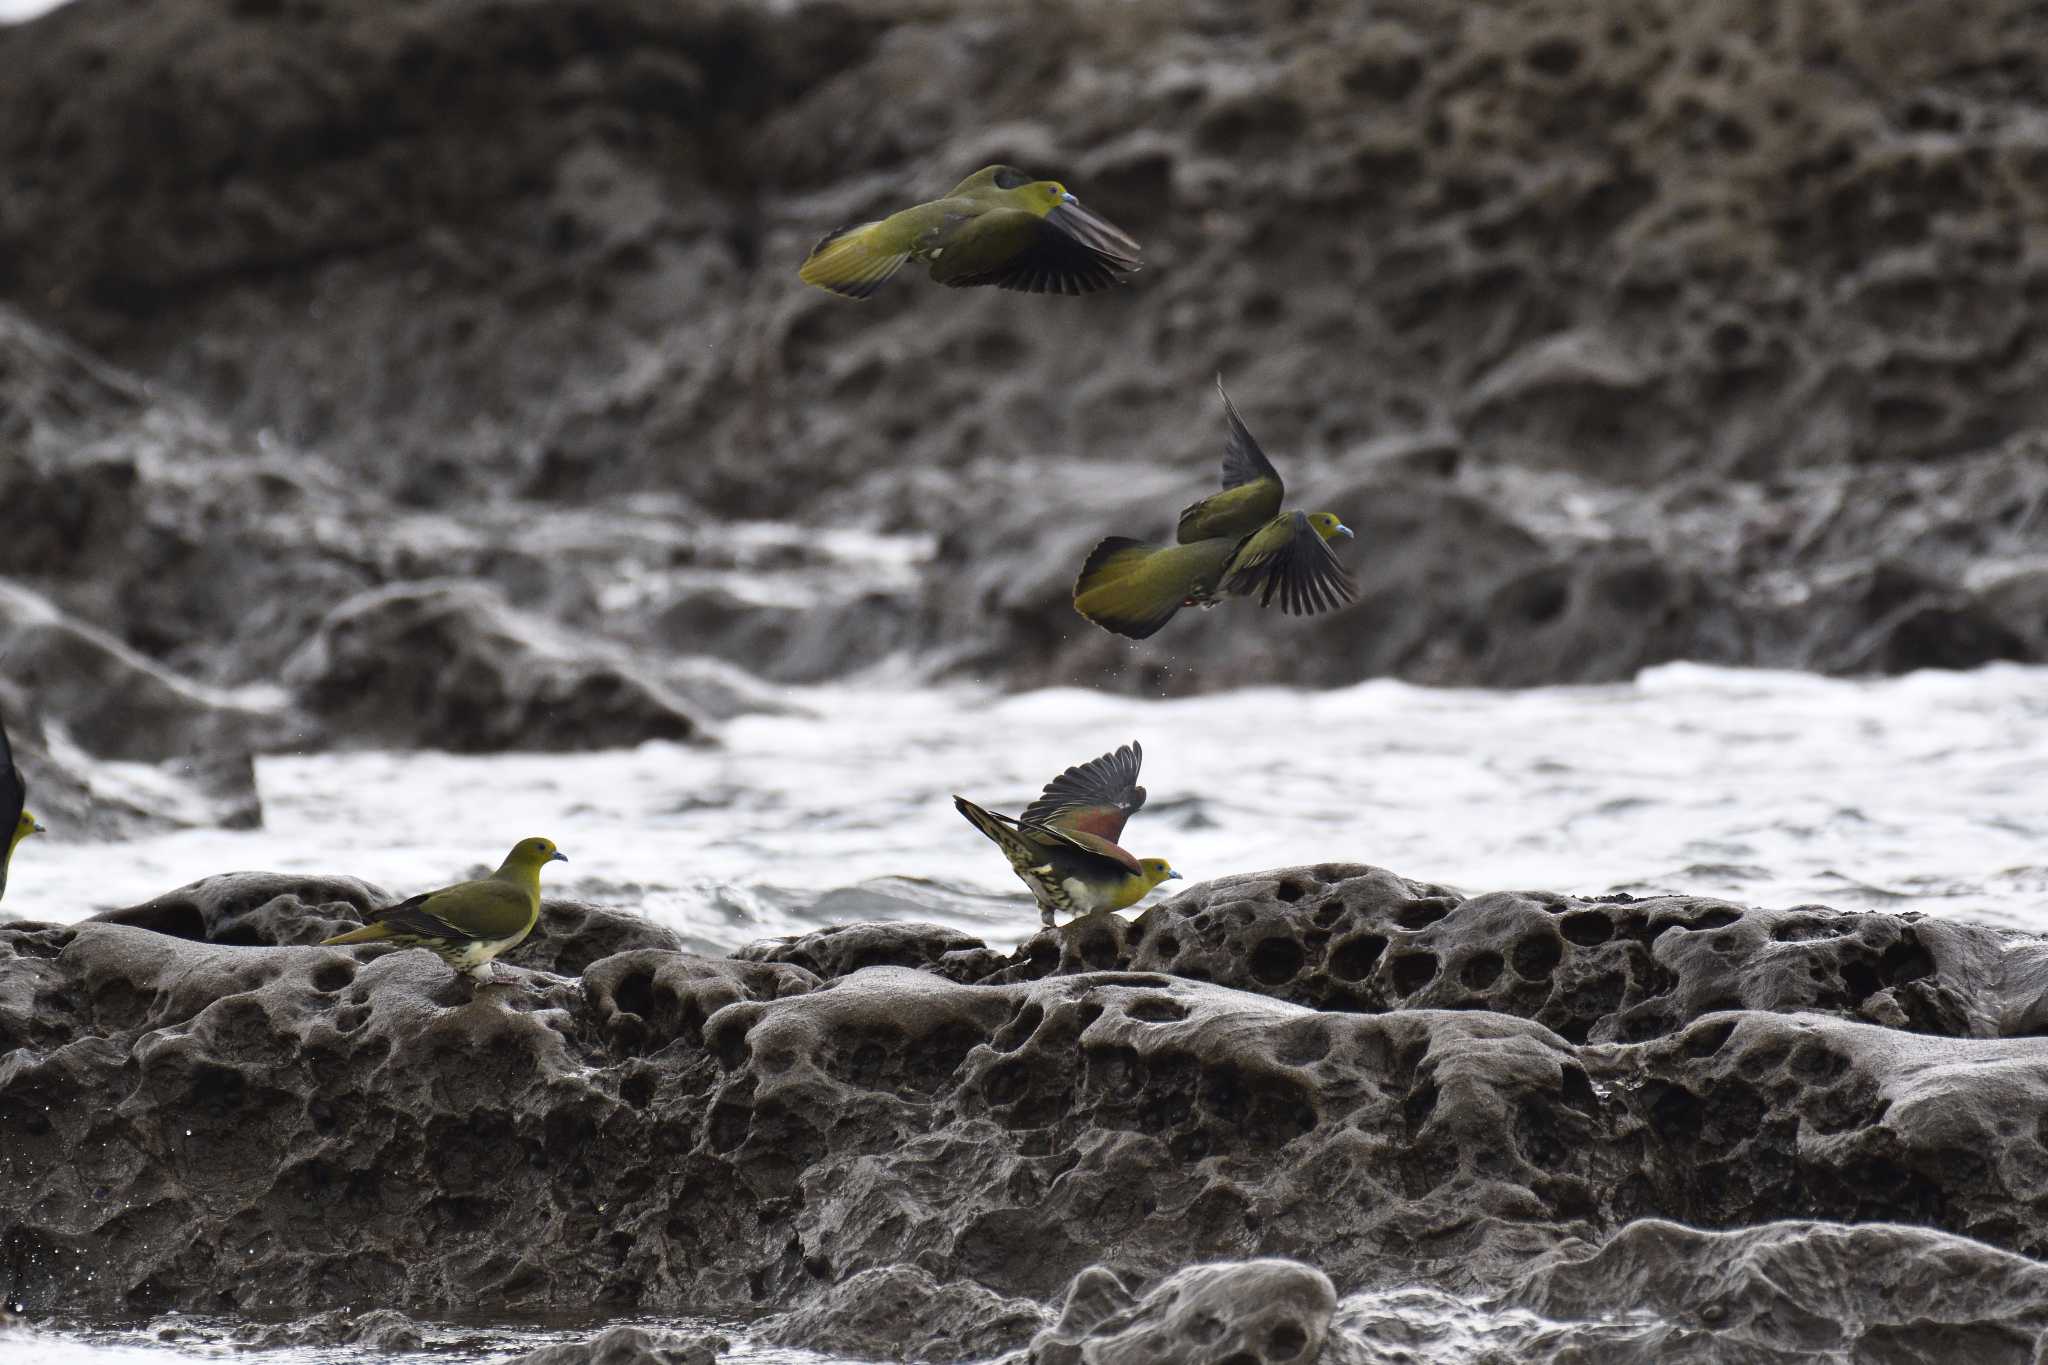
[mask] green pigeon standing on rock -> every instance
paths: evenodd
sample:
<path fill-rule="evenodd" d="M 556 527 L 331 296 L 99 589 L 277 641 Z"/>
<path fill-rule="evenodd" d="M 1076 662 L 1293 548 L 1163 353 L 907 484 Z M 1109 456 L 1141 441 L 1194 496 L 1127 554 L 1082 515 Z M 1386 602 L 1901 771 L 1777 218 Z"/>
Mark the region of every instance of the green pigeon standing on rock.
<path fill-rule="evenodd" d="M 1142 807 L 1146 793 L 1136 782 L 1142 761 L 1142 747 L 1135 742 L 1087 763 L 1071 767 L 1050 782 L 1018 818 L 995 814 L 957 795 L 953 798 L 959 812 L 1002 849 L 1017 876 L 1030 888 L 1041 909 L 1043 924 L 1053 926 L 1055 909 L 1078 915 L 1129 907 L 1163 881 L 1181 877 L 1163 858 L 1136 858 L 1115 843 L 1129 816 Z"/>
<path fill-rule="evenodd" d="M 44 828 L 26 808 L 26 784 L 14 762 L 4 722 L 0 720 L 0 827 L 7 829 L 7 842 L 4 852 L 0 852 L 0 897 L 4 897 L 11 860 L 15 850 L 22 841 L 34 834 L 44 832 Z"/>
<path fill-rule="evenodd" d="M 1327 542 L 1354 534 L 1333 512 L 1282 511 L 1285 489 L 1279 474 L 1255 441 L 1217 378 L 1227 426 L 1222 472 L 1223 490 L 1182 510 L 1172 546 L 1113 536 L 1098 543 L 1085 562 L 1072 589 L 1076 611 L 1103 629 L 1135 639 L 1147 638 L 1164 626 L 1183 606 L 1213 606 L 1225 596 L 1257 596 L 1262 607 L 1278 599 L 1282 612 L 1309 616 L 1355 599 L 1357 587 Z"/>
<path fill-rule="evenodd" d="M 535 837 L 519 841 L 492 875 L 425 893 L 371 913 L 371 922 L 358 929 L 323 940 L 322 946 L 380 942 L 428 948 L 459 972 L 466 972 L 480 982 L 494 979 L 493 959 L 523 942 L 536 924 L 540 908 L 540 871 L 549 861 L 568 861 L 551 840 Z"/>
<path fill-rule="evenodd" d="M 849 298 L 865 299 L 910 260 L 927 265 L 933 280 L 952 287 L 987 285 L 1024 292 L 1081 295 L 1108 288 L 1139 267 L 1139 245 L 1108 222 L 1088 212 L 1060 182 L 1035 179 L 1012 167 L 995 165 L 969 176 L 943 198 L 899 211 L 883 219 L 842 227 L 821 238 L 799 270 L 805 282 Z"/>

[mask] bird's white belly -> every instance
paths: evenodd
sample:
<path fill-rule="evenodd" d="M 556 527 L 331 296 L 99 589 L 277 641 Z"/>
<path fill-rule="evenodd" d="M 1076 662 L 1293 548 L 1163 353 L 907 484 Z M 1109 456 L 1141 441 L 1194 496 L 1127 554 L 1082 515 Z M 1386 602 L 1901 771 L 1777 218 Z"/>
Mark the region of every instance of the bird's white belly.
<path fill-rule="evenodd" d="M 1061 884 L 1071 904 L 1090 909 L 1094 908 L 1095 900 L 1093 890 L 1086 884 L 1075 877 L 1062 878 Z"/>

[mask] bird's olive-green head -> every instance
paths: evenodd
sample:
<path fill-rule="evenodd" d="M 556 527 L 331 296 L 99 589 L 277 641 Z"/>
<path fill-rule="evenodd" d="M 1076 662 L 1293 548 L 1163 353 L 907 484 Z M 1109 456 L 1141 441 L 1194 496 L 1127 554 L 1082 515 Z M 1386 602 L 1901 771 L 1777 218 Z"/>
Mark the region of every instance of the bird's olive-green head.
<path fill-rule="evenodd" d="M 552 861 L 567 861 L 554 842 L 544 837 L 534 837 L 523 840 L 515 846 L 507 856 L 502 870 L 514 870 L 537 875 L 541 867 Z"/>
<path fill-rule="evenodd" d="M 1034 180 L 1026 173 L 1010 166 L 992 165 L 970 176 L 952 191 L 954 196 L 997 199 L 1006 207 L 1021 209 L 1043 216 L 1062 205 L 1078 204 L 1078 200 L 1058 181 Z"/>
<path fill-rule="evenodd" d="M 1148 889 L 1156 886 L 1167 880 L 1181 879 L 1181 874 L 1173 870 L 1167 860 L 1159 858 L 1145 858 L 1140 860 L 1141 874 L 1145 880 Z"/>
<path fill-rule="evenodd" d="M 30 812 L 24 810 L 18 820 L 10 841 L 10 850 L 23 840 L 34 834 L 46 832 L 44 828 Z"/>
<path fill-rule="evenodd" d="M 1309 515 L 1310 523 L 1325 541 L 1340 537 L 1348 539 L 1354 536 L 1353 531 L 1335 514 L 1327 512 L 1319 512 Z"/>

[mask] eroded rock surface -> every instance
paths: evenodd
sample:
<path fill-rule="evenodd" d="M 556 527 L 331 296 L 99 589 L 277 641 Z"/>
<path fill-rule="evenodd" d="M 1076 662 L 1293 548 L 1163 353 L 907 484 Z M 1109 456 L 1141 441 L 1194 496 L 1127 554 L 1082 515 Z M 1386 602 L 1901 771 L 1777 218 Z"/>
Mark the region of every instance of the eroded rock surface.
<path fill-rule="evenodd" d="M 803 961 L 828 978 L 868 962 L 823 951 L 825 943 L 876 944 L 874 960 L 926 965 L 954 979 L 995 984 L 1098 971 L 1144 971 L 1218 983 L 1323 1010 L 1375 1013 L 1407 1008 L 1478 1009 L 1533 1019 L 1571 1042 L 1641 1041 L 1665 1036 L 1716 1010 L 1813 1011 L 1913 1032 L 1958 1037 L 2031 1037 L 2048 1022 L 2048 946 L 2031 936 L 1923 915 L 1845 912 L 1815 905 L 1779 910 L 1690 896 L 1580 898 L 1545 892 L 1497 892 L 1474 896 L 1365 865 L 1329 863 L 1214 879 L 1155 905 L 1133 919 L 1111 914 L 1082 917 L 1039 933 L 1004 958 L 949 930 L 900 922 L 856 923 L 747 948 L 742 956 Z"/>
<path fill-rule="evenodd" d="M 1034 963 L 1030 947 L 983 979 L 947 975 L 973 948 L 926 925 L 865 926 L 761 948 L 758 959 L 803 946 L 811 963 L 699 956 L 634 941 L 629 917 L 565 906 L 547 965 L 478 989 L 426 953 L 210 943 L 138 926 L 295 934 L 375 893 L 346 879 L 218 878 L 160 900 L 130 923 L 0 924 L 0 1226 L 7 1300 L 33 1309 L 322 1311 L 361 1302 L 408 1311 L 573 1308 L 752 1315 L 773 1308 L 778 1339 L 825 1349 L 943 1361 L 1033 1347 L 1041 1360 L 1233 1359 L 1354 1358 L 1416 1316 L 1478 1314 L 1528 1359 L 1600 1359 L 1653 1339 L 1675 1359 L 1806 1350 L 2017 1350 L 2042 1334 L 2030 1297 L 2048 1249 L 2048 1137 L 2031 1118 L 2048 1097 L 2048 1043 L 2027 1034 L 2040 942 L 1937 921 L 1699 902 L 1458 893 L 1360 865 L 1330 864 L 1199 886 L 1127 926 L 1117 968 L 1009 975 Z M 1327 992 L 1327 949 L 1368 931 L 1388 938 L 1375 962 L 1426 950 L 1460 966 L 1538 930 L 1563 943 L 1540 1000 L 1535 978 L 1457 1007 Z M 1642 1002 L 1610 1001 L 1578 1041 L 1542 1021 L 1557 989 L 1584 994 L 1611 972 L 1644 987 Z M 1642 1308 L 1642 1322 L 1543 1326 L 1475 1306 L 1489 1297 L 1561 1316 Z M 1334 1293 L 1397 1284 L 1465 1298 L 1332 1312 Z M 1258 980 L 1259 942 L 1285 932 L 1303 951 L 1294 976 Z M 1887 985 L 1883 964 L 1909 928 L 1926 962 Z M 1653 1004 L 1667 1023 L 1632 1040 L 1614 1022 Z M 1723 1001 L 1714 981 L 1744 981 L 1752 994 Z M 861 965 L 875 951 L 922 964 Z"/>
<path fill-rule="evenodd" d="M 758 1324 L 756 1332 L 768 1340 L 861 1359 L 936 1362 L 987 1360 L 1032 1337 L 1052 1316 L 1031 1299 L 1005 1297 L 969 1280 L 941 1283 L 914 1265 L 894 1265 L 860 1272 L 833 1286 L 804 1307 Z"/>
<path fill-rule="evenodd" d="M 1321 1358 L 1337 1296 L 1328 1278 L 1310 1267 L 1281 1259 L 1197 1266 L 1168 1277 L 1140 1299 L 1106 1270 L 1085 1272 L 1070 1289 L 1060 1321 L 1035 1339 L 1029 1351 L 1033 1365 L 1146 1365 L 1158 1361 L 1251 1365 L 1305 1365 Z"/>
<path fill-rule="evenodd" d="M 528 1352 L 511 1361 L 508 1365 L 714 1365 L 720 1354 L 731 1345 L 727 1338 L 714 1334 L 685 1335 L 630 1326 L 617 1326 L 603 1331 L 587 1341 L 561 1344 Z"/>
<path fill-rule="evenodd" d="M 1509 1297 L 1553 1318 L 1569 1319 L 1641 1311 L 1663 1322 L 1632 1345 L 1657 1359 L 1751 1359 L 1770 1363 L 1827 1360 L 2028 1365 L 2048 1340 L 2048 1266 L 1963 1239 L 1908 1226 L 1777 1223 L 1730 1232 L 1712 1232 L 1647 1219 L 1623 1229 L 1591 1256 L 1561 1258 L 1526 1275 Z"/>

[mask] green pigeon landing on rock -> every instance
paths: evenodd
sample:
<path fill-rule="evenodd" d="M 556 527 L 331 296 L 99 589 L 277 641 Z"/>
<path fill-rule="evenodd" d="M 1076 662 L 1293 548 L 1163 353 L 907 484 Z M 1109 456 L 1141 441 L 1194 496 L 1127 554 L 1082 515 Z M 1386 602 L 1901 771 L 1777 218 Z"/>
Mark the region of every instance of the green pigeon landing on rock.
<path fill-rule="evenodd" d="M 522 943 L 537 922 L 540 906 L 540 871 L 548 862 L 568 860 L 548 838 L 527 838 L 516 845 L 492 875 L 425 893 L 372 913 L 370 924 L 323 941 L 322 946 L 377 942 L 426 947 L 459 972 L 466 972 L 479 981 L 490 981 L 496 972 L 491 960 Z"/>
<path fill-rule="evenodd" d="M 0 721 L 0 828 L 7 830 L 7 842 L 4 852 L 0 852 L 0 897 L 4 897 L 11 859 L 17 846 L 33 834 L 44 832 L 44 828 L 26 808 L 26 784 L 14 762 L 4 723 Z"/>
<path fill-rule="evenodd" d="M 954 802 L 961 814 L 1003 850 L 1017 876 L 1032 890 L 1046 926 L 1053 926 L 1055 909 L 1075 916 L 1129 907 L 1163 881 L 1180 877 L 1163 858 L 1136 858 L 1116 843 L 1129 816 L 1143 806 L 1146 791 L 1136 783 L 1142 759 L 1142 747 L 1135 742 L 1087 763 L 1071 767 L 1047 785 L 1019 818 L 996 814 L 955 795 Z"/>
<path fill-rule="evenodd" d="M 1223 490 L 1182 510 L 1174 544 L 1164 545 L 1111 536 L 1099 542 L 1084 563 L 1072 591 L 1076 611 L 1103 629 L 1135 639 L 1149 638 L 1184 606 L 1213 606 L 1225 596 L 1258 597 L 1261 607 L 1277 601 L 1285 614 L 1313 615 L 1354 600 L 1357 586 L 1329 547 L 1331 538 L 1351 538 L 1353 532 L 1332 512 L 1283 511 L 1284 485 L 1278 473 L 1249 432 L 1218 379 L 1227 426 L 1222 474 Z"/>
<path fill-rule="evenodd" d="M 1059 182 L 1033 179 L 1014 167 L 989 166 L 967 178 L 941 199 L 904 209 L 882 220 L 843 227 L 821 238 L 799 270 L 803 281 L 849 298 L 866 299 L 908 261 L 927 264 L 933 280 L 952 287 L 987 285 L 1026 292 L 1080 295 L 1111 287 L 1139 268 L 1139 245 L 1108 222 L 1088 212 Z"/>

